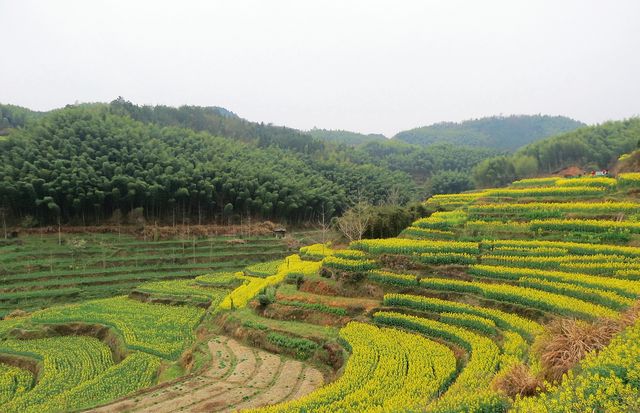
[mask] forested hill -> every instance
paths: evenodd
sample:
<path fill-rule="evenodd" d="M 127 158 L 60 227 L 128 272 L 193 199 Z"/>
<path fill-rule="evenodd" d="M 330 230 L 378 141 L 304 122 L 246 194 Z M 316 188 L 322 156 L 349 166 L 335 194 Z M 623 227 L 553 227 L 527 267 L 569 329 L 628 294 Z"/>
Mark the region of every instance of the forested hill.
<path fill-rule="evenodd" d="M 45 113 L 9 105 L 0 105 L 7 134 L 0 139 L 0 212 L 13 223 L 49 224 L 57 221 L 82 224 L 98 223 L 117 215 L 125 215 L 136 209 L 148 219 L 169 222 L 228 222 L 241 216 L 292 222 L 315 221 L 323 211 L 328 217 L 338 215 L 359 199 L 374 204 L 405 203 L 426 198 L 429 194 L 465 191 L 474 187 L 472 169 L 484 160 L 503 154 L 494 148 L 437 144 L 422 146 L 377 137 L 354 145 L 321 140 L 294 129 L 250 122 L 223 108 L 187 106 L 176 108 L 164 106 L 139 106 L 120 98 L 110 103 L 72 105 Z"/>
<path fill-rule="evenodd" d="M 0 208 L 11 217 L 20 220 L 27 216 L 34 217 L 38 223 L 65 222 L 98 222 L 109 217 L 117 210 L 124 214 L 142 207 L 147 218 L 168 220 L 189 218 L 198 220 L 225 219 L 239 214 L 295 222 L 314 219 L 323 210 L 329 215 L 339 213 L 357 196 L 361 195 L 373 203 L 382 203 L 390 192 L 396 193 L 400 202 L 405 202 L 418 194 L 413 180 L 405 173 L 370 164 L 360 164 L 323 155 L 314 156 L 274 146 L 262 147 L 185 128 L 165 127 L 137 121 L 116 112 L 108 105 L 83 105 L 54 111 L 22 128 L 12 130 L 7 139 L 0 142 Z"/>
<path fill-rule="evenodd" d="M 0 104 L 0 136 L 8 134 L 10 129 L 24 126 L 29 122 L 37 119 L 41 117 L 46 113 L 33 111 L 26 108 L 14 105 L 4 105 Z"/>
<path fill-rule="evenodd" d="M 120 97 L 109 104 L 111 111 L 117 114 L 128 115 L 133 119 L 146 123 L 152 123 L 162 126 L 178 126 L 199 131 L 205 131 L 215 136 L 222 136 L 265 147 L 273 145 L 306 153 L 324 150 L 323 142 L 295 129 L 248 121 L 226 109 L 217 107 L 182 106 L 177 108 L 161 105 L 156 106 L 142 105 L 136 105 Z"/>
<path fill-rule="evenodd" d="M 342 130 L 331 130 L 314 128 L 308 131 L 308 134 L 317 139 L 330 142 L 341 143 L 348 145 L 357 145 L 372 142 L 383 142 L 388 139 L 382 134 L 365 134 Z"/>
<path fill-rule="evenodd" d="M 560 116 L 534 115 L 515 115 L 506 117 L 498 116 L 465 121 L 458 123 L 448 122 L 438 123 L 428 126 L 413 129 L 401 132 L 394 136 L 392 139 L 414 144 L 427 145 L 438 143 L 448 143 L 458 145 L 464 145 L 495 148 L 501 150 L 514 151 L 520 147 L 537 140 L 573 130 L 585 125 L 570 118 Z"/>
<path fill-rule="evenodd" d="M 487 159 L 475 167 L 474 178 L 477 185 L 487 187 L 504 185 L 518 179 L 539 175 L 550 174 L 571 166 L 577 166 L 587 170 L 607 168 L 612 167 L 620 156 L 640 147 L 640 118 L 633 118 L 621 121 L 613 121 L 594 126 L 590 126 L 535 142 L 522 148 L 512 155 L 508 156 L 499 156 Z"/>

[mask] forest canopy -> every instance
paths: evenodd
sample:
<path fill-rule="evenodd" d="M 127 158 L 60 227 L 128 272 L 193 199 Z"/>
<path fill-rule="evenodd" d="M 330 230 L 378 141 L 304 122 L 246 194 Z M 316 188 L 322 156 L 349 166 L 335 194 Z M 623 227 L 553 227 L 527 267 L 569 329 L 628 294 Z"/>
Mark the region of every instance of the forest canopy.
<path fill-rule="evenodd" d="M 554 173 L 571 166 L 577 166 L 586 169 L 597 169 L 610 168 L 622 154 L 628 153 L 640 145 L 640 118 L 632 118 L 627 120 L 607 122 L 600 125 L 586 127 L 532 143 L 520 149 L 510 156 L 501 156 L 484 160 L 475 167 L 474 172 L 475 183 L 482 187 L 500 186 L 518 179 L 537 175 Z"/>
<path fill-rule="evenodd" d="M 261 147 L 184 128 L 159 126 L 140 122 L 119 114 L 107 105 L 86 105 L 57 110 L 25 128 L 13 130 L 6 141 L 0 142 L 2 161 L 0 165 L 0 206 L 15 217 L 34 216 L 39 222 L 72 221 L 93 222 L 110 217 L 117 209 L 124 213 L 142 207 L 147 218 L 172 219 L 188 217 L 199 220 L 224 217 L 232 213 L 294 221 L 311 220 L 317 212 L 323 210 L 329 215 L 341 212 L 354 196 L 363 196 L 373 203 L 382 203 L 390 191 L 397 193 L 401 202 L 407 202 L 415 193 L 414 182 L 401 171 L 390 171 L 374 165 L 358 165 L 335 159 L 315 157 L 275 146 Z"/>
<path fill-rule="evenodd" d="M 292 222 L 313 221 L 322 213 L 328 217 L 339 215 L 352 205 L 363 201 L 373 205 L 401 205 L 424 199 L 431 194 L 455 192 L 473 188 L 475 172 L 481 164 L 501 171 L 505 162 L 514 167 L 493 175 L 500 182 L 522 173 L 537 173 L 539 169 L 559 162 L 545 157 L 546 146 L 532 146 L 518 152 L 515 158 L 496 148 L 438 143 L 423 146 L 385 138 L 381 135 L 363 135 L 345 131 L 313 131 L 309 134 L 295 129 L 247 121 L 229 110 L 218 107 L 183 106 L 179 107 L 135 105 L 121 97 L 109 103 L 72 105 L 48 112 L 38 112 L 12 105 L 0 105 L 4 135 L 0 142 L 0 211 L 15 224 L 26 219 L 36 224 L 67 223 L 95 223 L 136 210 L 148 219 L 169 222 L 228 222 L 241 216 Z"/>
<path fill-rule="evenodd" d="M 511 116 L 496 116 L 470 120 L 457 123 L 453 122 L 444 122 L 400 132 L 393 139 L 409 143 L 423 145 L 430 145 L 436 143 L 444 143 L 494 148 L 500 150 L 514 151 L 520 147 L 534 141 L 566 132 L 585 126 L 583 123 L 563 116 L 533 115 L 513 115 Z"/>

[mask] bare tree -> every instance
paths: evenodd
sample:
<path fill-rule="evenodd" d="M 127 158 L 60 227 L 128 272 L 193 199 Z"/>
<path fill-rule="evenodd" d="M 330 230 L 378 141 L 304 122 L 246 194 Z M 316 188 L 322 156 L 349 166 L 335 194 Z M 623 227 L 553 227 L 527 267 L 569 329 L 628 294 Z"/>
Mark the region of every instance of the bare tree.
<path fill-rule="evenodd" d="M 338 228 L 342 234 L 350 240 L 348 241 L 360 240 L 365 232 L 368 224 L 371 218 L 371 207 L 368 203 L 360 201 L 345 212 L 342 216 L 337 219 L 337 224 Z"/>
<path fill-rule="evenodd" d="M 317 223 L 321 231 L 322 235 L 322 244 L 325 245 L 326 243 L 327 234 L 330 229 L 330 222 L 327 218 L 324 205 L 322 207 L 321 213 L 317 219 Z"/>
<path fill-rule="evenodd" d="M 396 187 L 394 187 L 388 190 L 386 199 L 383 205 L 391 206 L 395 206 L 400 205 L 400 196 L 401 198 L 400 190 Z"/>

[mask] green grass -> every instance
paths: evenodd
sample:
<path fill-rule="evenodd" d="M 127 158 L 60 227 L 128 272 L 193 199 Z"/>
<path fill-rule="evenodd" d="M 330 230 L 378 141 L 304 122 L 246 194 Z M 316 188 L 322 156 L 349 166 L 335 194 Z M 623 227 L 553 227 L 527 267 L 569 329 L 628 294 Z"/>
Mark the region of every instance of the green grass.
<path fill-rule="evenodd" d="M 198 285 L 194 279 L 187 279 L 185 280 L 171 280 L 148 282 L 140 285 L 135 291 L 166 297 L 185 298 L 199 302 L 210 302 L 214 308 L 231 290 L 230 289 L 209 287 Z"/>
<path fill-rule="evenodd" d="M 237 310 L 232 313 L 231 317 L 241 320 L 244 323 L 266 326 L 269 330 L 275 330 L 287 332 L 296 335 L 306 337 L 317 337 L 323 339 L 329 340 L 338 338 L 338 329 L 333 327 L 315 325 L 301 322 L 277 320 L 265 318 L 255 314 L 251 309 L 246 308 Z"/>
<path fill-rule="evenodd" d="M 173 380 L 184 375 L 184 368 L 181 367 L 179 363 L 174 363 L 160 373 L 158 377 L 158 382 L 161 383 Z"/>
<path fill-rule="evenodd" d="M 194 340 L 193 330 L 199 323 L 204 314 L 204 309 L 187 306 L 173 306 L 145 303 L 123 297 L 115 297 L 106 299 L 88 301 L 83 303 L 49 308 L 36 313 L 32 316 L 31 320 L 36 323 L 60 323 L 79 322 L 103 324 L 113 328 L 123 337 L 126 344 L 130 349 L 143 351 L 168 359 L 174 359 L 178 357 L 186 346 Z"/>
<path fill-rule="evenodd" d="M 277 303 L 282 305 L 295 307 L 331 314 L 341 316 L 346 316 L 347 312 L 344 308 L 328 306 L 324 304 L 320 303 L 310 303 L 298 301 L 278 300 Z"/>

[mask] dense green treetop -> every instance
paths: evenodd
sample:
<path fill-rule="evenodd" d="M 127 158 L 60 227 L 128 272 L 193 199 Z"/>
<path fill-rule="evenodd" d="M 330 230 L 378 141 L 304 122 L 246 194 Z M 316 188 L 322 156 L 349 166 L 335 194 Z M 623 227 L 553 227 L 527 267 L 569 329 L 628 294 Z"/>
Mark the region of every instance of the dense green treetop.
<path fill-rule="evenodd" d="M 250 216 L 294 222 L 315 220 L 322 211 L 329 216 L 339 214 L 351 205 L 363 200 L 373 204 L 405 203 L 426 198 L 429 194 L 461 191 L 473 187 L 473 169 L 482 162 L 495 170 L 506 162 L 513 166 L 507 173 L 492 172 L 494 176 L 511 179 L 515 174 L 536 174 L 539 165 L 556 165 L 558 160 L 548 159 L 548 152 L 556 156 L 567 151 L 548 144 L 533 145 L 519 152 L 515 161 L 500 149 L 443 143 L 422 146 L 373 135 L 363 135 L 342 131 L 322 131 L 317 129 L 308 134 L 289 128 L 250 122 L 223 108 L 188 106 L 176 108 L 165 106 L 140 106 L 119 98 L 110 103 L 80 104 L 42 113 L 10 105 L 0 105 L 6 136 L 0 139 L 0 207 L 15 222 L 32 215 L 39 223 L 64 222 L 100 222 L 116 213 L 123 214 L 140 207 L 148 219 L 198 222 Z M 567 135 L 568 147 L 581 146 L 574 142 L 582 132 Z M 314 137 L 313 133 L 342 137 L 350 142 Z M 597 145 L 593 156 L 610 156 Z M 499 155 L 502 162 L 485 161 Z"/>
<path fill-rule="evenodd" d="M 30 109 L 14 105 L 4 104 L 0 104 L 0 136 L 8 133 L 10 128 L 16 128 L 25 126 L 28 122 L 32 121 L 44 115 L 44 113 L 30 110 Z"/>
<path fill-rule="evenodd" d="M 117 209 L 125 213 L 142 206 L 148 218 L 187 217 L 209 218 L 222 215 L 226 205 L 231 204 L 233 213 L 297 221 L 313 219 L 321 209 L 330 214 L 339 213 L 355 198 L 362 197 L 373 203 L 383 202 L 389 192 L 399 193 L 400 200 L 406 202 L 416 194 L 412 178 L 400 171 L 392 171 L 372 164 L 360 165 L 332 156 L 320 156 L 284 149 L 275 144 L 265 147 L 179 127 L 161 127 L 156 124 L 140 122 L 116 113 L 108 105 L 83 105 L 54 111 L 24 128 L 13 130 L 5 141 L 0 142 L 0 207 L 7 209 L 16 217 L 34 215 L 40 222 L 94 220 L 110 216 Z"/>
<path fill-rule="evenodd" d="M 513 151 L 522 146 L 537 140 L 569 131 L 585 125 L 581 122 L 562 116 L 532 115 L 513 115 L 508 117 L 496 116 L 464 121 L 459 123 L 449 122 L 444 122 L 400 132 L 392 139 L 414 144 L 427 145 L 438 143 L 444 143 L 495 148 L 502 150 Z"/>
<path fill-rule="evenodd" d="M 222 136 L 256 144 L 261 147 L 267 147 L 273 145 L 306 153 L 318 152 L 324 149 L 323 142 L 295 129 L 248 121 L 223 108 L 217 107 L 182 106 L 177 108 L 161 105 L 156 106 L 136 105 L 120 97 L 109 104 L 112 113 L 129 115 L 132 119 L 147 123 L 152 123 L 162 126 L 178 126 L 199 131 L 205 131 L 215 136 Z"/>
<path fill-rule="evenodd" d="M 348 145 L 356 145 L 378 141 L 386 141 L 387 139 L 383 134 L 365 134 L 343 130 L 331 130 L 314 128 L 308 131 L 308 134 L 317 139 L 330 142 L 341 143 Z"/>

